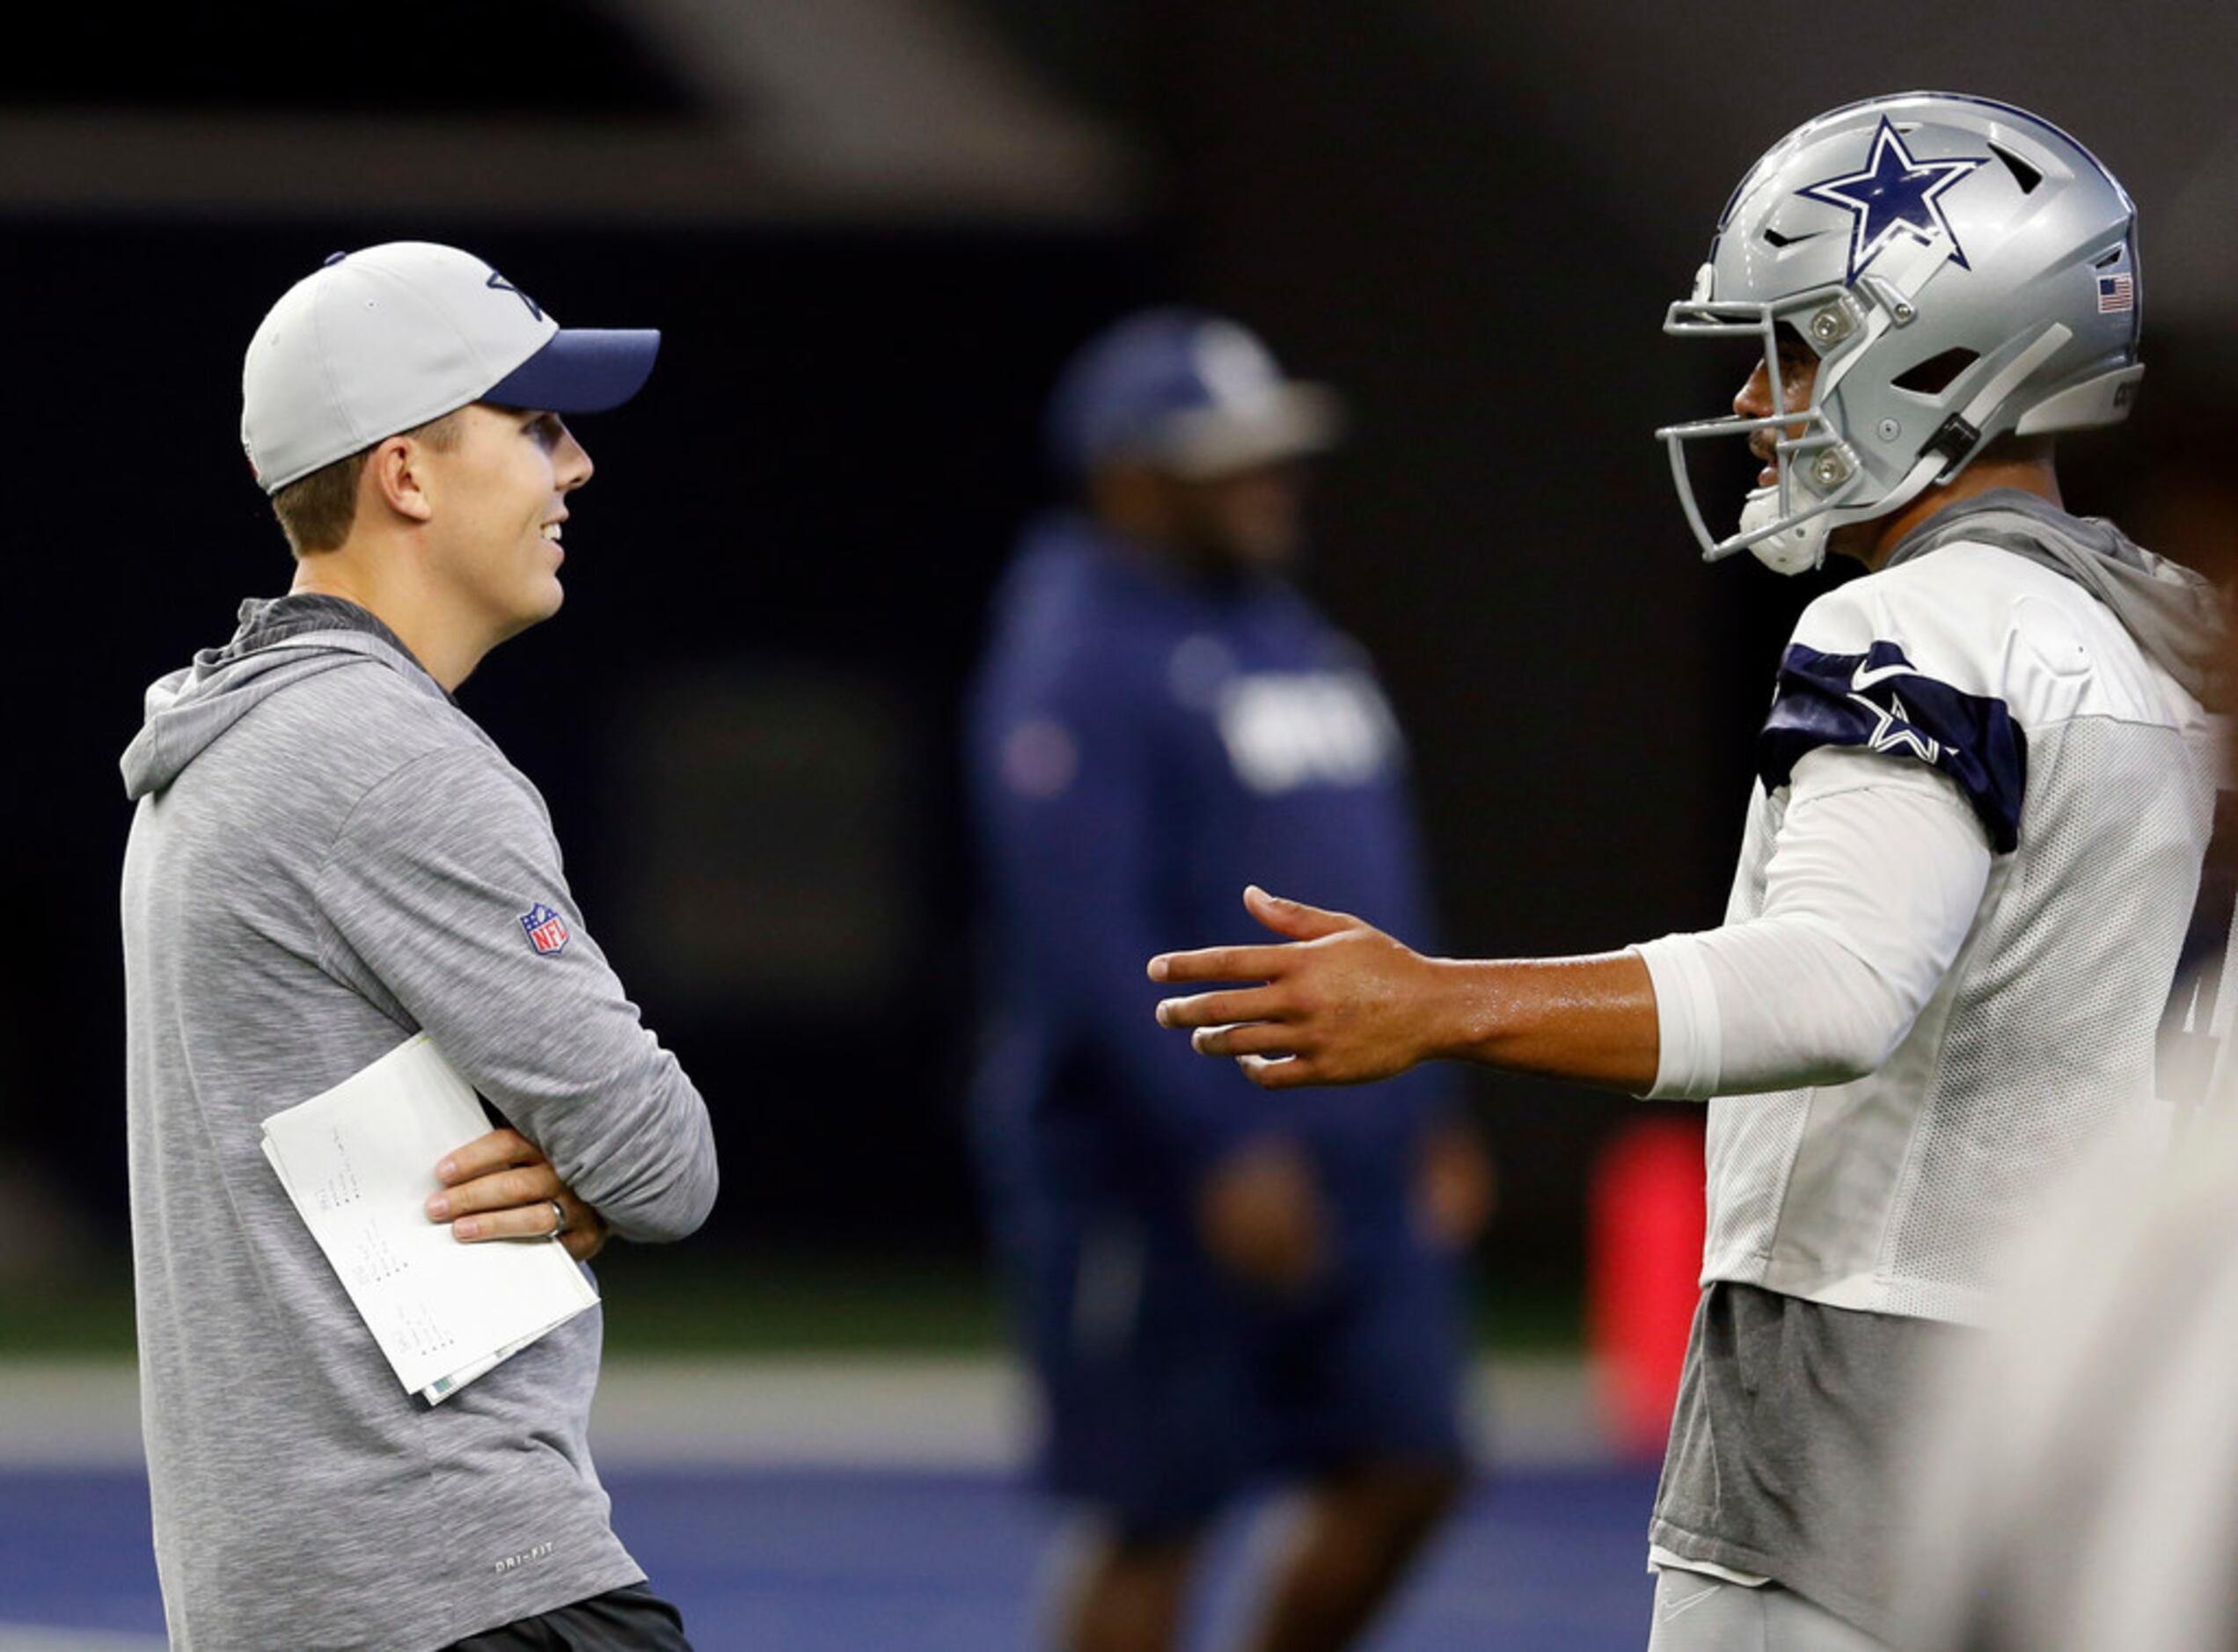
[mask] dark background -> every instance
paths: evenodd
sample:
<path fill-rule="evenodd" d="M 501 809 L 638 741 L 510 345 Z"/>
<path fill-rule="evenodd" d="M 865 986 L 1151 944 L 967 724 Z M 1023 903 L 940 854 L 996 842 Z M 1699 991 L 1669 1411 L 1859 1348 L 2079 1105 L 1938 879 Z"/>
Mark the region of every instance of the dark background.
<path fill-rule="evenodd" d="M 461 699 L 550 800 L 581 912 L 715 1109 L 726 1191 L 699 1253 L 968 1259 L 979 1245 L 961 1125 L 972 1034 L 972 908 L 954 771 L 957 699 L 1011 533 L 1042 498 L 1038 405 L 1064 351 L 1127 306 L 1175 297 L 1230 310 L 1352 401 L 1356 437 L 1319 475 L 1311 590 L 1374 652 L 1413 742 L 1450 947 L 1480 955 L 1603 949 L 1718 917 L 1749 774 L 1748 740 L 1788 624 L 1821 582 L 1697 564 L 1651 428 L 1722 410 L 1746 363 L 1660 337 L 1734 179 L 1789 125 L 1850 98 L 1931 84 L 2014 99 L 2078 131 L 2139 198 L 2147 334 L 2147 429 L 2084 460 L 2075 507 L 2132 506 L 2148 459 L 2223 451 L 2186 410 L 2220 407 L 2238 151 L 2227 89 L 2238 31 L 2228 8 L 1883 4 L 1870 18 L 1598 1 L 1525 11 L 1481 0 L 769 0 L 764 5 L 571 4 L 79 11 L 0 68 L 0 313 L 11 318 L 6 601 L 19 745 L 0 816 L 0 939 L 13 960 L 0 1018 L 0 1189 L 17 1221 L 2 1275 L 123 1245 L 122 1057 L 114 884 L 129 815 L 115 771 L 146 682 L 228 636 L 238 599 L 284 588 L 289 563 L 237 444 L 239 354 L 267 304 L 332 250 L 406 237 L 456 241 L 486 257 L 569 324 L 662 326 L 663 360 L 638 403 L 578 425 L 599 472 L 570 522 L 565 612 L 490 657 Z M 1582 1189 L 1596 1144 L 1646 1104 L 1505 1079 L 1476 1091 L 1504 1170 L 1488 1262 L 1511 1281 L 1567 1281 L 1578 1267 Z"/>

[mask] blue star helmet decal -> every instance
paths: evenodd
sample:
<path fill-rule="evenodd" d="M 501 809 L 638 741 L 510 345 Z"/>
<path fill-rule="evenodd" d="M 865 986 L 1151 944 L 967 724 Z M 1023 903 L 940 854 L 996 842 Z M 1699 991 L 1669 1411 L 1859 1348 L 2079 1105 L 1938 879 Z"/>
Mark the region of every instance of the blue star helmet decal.
<path fill-rule="evenodd" d="M 1989 157 L 1920 161 L 1912 157 L 1895 125 L 1883 114 L 1864 170 L 1808 185 L 1796 194 L 1848 210 L 1853 217 L 1847 281 L 1853 285 L 1869 266 L 1900 236 L 1929 245 L 1938 234 L 1949 238 L 1951 259 L 1963 267 L 1971 267 L 1945 214 L 1939 197 L 1975 169 L 1987 164 Z"/>

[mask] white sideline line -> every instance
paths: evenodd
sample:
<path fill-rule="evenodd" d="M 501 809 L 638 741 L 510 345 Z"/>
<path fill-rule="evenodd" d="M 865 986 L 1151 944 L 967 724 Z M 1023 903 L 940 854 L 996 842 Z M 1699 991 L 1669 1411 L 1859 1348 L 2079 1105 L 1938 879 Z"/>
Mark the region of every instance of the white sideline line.
<path fill-rule="evenodd" d="M 0 1652 L 164 1652 L 165 1637 L 99 1632 L 82 1632 L 0 1623 Z"/>
<path fill-rule="evenodd" d="M 1016 1464 L 1033 1422 L 1028 1386 L 1006 1363 L 981 1357 L 846 1360 L 777 1357 L 752 1361 L 647 1360 L 608 1365 L 593 1410 L 590 1443 L 600 1464 L 655 1466 L 914 1467 L 957 1470 L 1006 1469 Z"/>
<path fill-rule="evenodd" d="M 592 1415 L 591 1445 L 603 1466 L 889 1468 L 1006 1472 L 1021 1464 L 1035 1428 L 1030 1385 L 1008 1361 L 984 1356 L 882 1358 L 799 1356 L 735 1359 L 609 1358 Z M 136 1375 L 130 1362 L 0 1361 L 0 1468 L 132 1468 L 141 1462 Z M 1501 1466 L 1591 1466 L 1610 1461 L 1611 1449 L 1595 1409 L 1588 1367 L 1574 1358 L 1487 1361 L 1476 1371 L 1477 1413 L 1490 1423 L 1484 1459 Z M 0 1652 L 19 1650 L 0 1639 Z"/>
<path fill-rule="evenodd" d="M 136 1368 L 131 1361 L 43 1360 L 0 1361 L 0 1467 L 135 1467 L 142 1461 Z"/>

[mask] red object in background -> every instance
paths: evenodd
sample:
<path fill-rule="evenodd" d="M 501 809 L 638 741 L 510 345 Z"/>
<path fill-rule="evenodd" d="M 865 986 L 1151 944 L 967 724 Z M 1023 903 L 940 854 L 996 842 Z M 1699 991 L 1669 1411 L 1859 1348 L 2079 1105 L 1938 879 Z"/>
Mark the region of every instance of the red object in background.
<path fill-rule="evenodd" d="M 1705 1231 L 1704 1127 L 1698 1116 L 1642 1121 L 1627 1125 L 1602 1149 L 1591 1170 L 1588 1196 L 1587 1331 L 1605 1418 L 1613 1441 L 1627 1457 L 1659 1459 L 1665 1446 L 1698 1289 Z"/>

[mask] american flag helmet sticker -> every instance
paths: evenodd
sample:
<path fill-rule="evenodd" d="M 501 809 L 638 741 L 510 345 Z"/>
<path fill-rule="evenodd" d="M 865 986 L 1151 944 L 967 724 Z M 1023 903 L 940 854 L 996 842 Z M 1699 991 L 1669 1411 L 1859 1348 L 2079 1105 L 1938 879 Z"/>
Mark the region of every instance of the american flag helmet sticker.
<path fill-rule="evenodd" d="M 2134 276 L 2128 272 L 2096 277 L 2096 307 L 2099 314 L 2128 313 L 2135 307 Z"/>
<path fill-rule="evenodd" d="M 532 905 L 529 911 L 520 916 L 518 920 L 530 945 L 539 955 L 555 955 L 563 951 L 571 936 L 562 917 L 552 907 L 539 903 Z"/>

